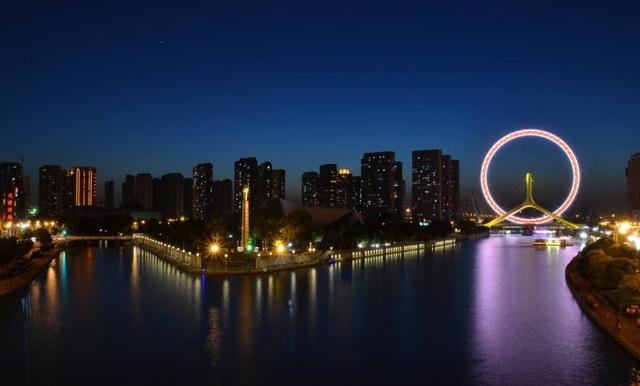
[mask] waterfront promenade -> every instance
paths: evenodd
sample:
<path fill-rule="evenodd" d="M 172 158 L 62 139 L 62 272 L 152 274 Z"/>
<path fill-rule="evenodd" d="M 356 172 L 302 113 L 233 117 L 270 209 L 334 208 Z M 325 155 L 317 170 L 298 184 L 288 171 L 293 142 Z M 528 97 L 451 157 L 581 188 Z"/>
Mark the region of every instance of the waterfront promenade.
<path fill-rule="evenodd" d="M 566 277 L 567 283 L 576 301 L 584 313 L 597 325 L 640 361 L 640 322 L 633 318 L 627 317 L 610 307 L 606 299 L 597 293 L 587 281 L 581 278 L 577 268 L 576 260 L 574 259 L 567 265 L 566 272 Z"/>
<path fill-rule="evenodd" d="M 161 259 L 166 261 L 186 272 L 193 273 L 218 274 L 252 274 L 294 269 L 330 263 L 378 257 L 393 256 L 402 256 L 406 253 L 419 253 L 436 248 L 455 245 L 458 240 L 454 237 L 449 237 L 419 242 L 408 242 L 388 244 L 377 244 L 371 247 L 337 250 L 332 249 L 320 252 L 286 253 L 278 255 L 270 255 L 262 254 L 248 255 L 239 253 L 227 254 L 220 254 L 216 256 L 202 256 L 198 253 L 193 253 L 169 244 L 138 233 L 133 235 L 133 241 L 135 245 L 156 255 Z"/>

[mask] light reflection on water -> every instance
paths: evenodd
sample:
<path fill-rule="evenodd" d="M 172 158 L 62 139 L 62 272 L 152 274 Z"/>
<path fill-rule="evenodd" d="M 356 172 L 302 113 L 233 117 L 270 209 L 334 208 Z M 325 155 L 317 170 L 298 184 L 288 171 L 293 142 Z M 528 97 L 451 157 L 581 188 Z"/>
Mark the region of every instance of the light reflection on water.
<path fill-rule="evenodd" d="M 412 253 L 255 276 L 213 277 L 186 274 L 143 250 L 133 247 L 81 247 L 62 253 L 26 290 L 0 302 L 0 341 L 7 343 L 0 356 L 1 369 L 18 384 L 71 383 L 114 384 L 125 376 L 129 383 L 160 384 L 300 384 L 352 383 L 357 384 L 423 384 L 426 379 L 436 384 L 608 384 L 625 382 L 634 361 L 581 314 L 564 283 L 564 267 L 579 248 L 533 249 L 528 238 L 504 237 L 465 243 L 452 248 L 439 248 L 425 255 Z"/>

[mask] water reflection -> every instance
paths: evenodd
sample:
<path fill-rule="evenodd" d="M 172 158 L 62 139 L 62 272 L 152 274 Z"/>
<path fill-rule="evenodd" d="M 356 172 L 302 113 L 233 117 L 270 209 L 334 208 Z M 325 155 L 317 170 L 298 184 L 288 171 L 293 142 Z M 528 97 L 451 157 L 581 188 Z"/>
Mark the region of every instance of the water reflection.
<path fill-rule="evenodd" d="M 564 281 L 564 268 L 580 247 L 562 248 L 531 248 L 531 239 L 520 237 L 502 237 L 478 243 L 475 274 L 475 297 L 473 315 L 474 326 L 473 339 L 479 364 L 476 369 L 476 376 L 482 383 L 497 384 L 505 380 L 514 384 L 555 384 L 562 383 L 575 384 L 585 380 L 597 379 L 595 371 L 605 365 L 593 360 L 593 351 L 587 348 L 591 339 L 598 338 L 593 326 L 579 311 Z M 597 362 L 588 367 L 576 366 L 576 363 Z"/>
<path fill-rule="evenodd" d="M 291 271 L 252 276 L 217 277 L 186 274 L 151 254 L 135 247 L 103 245 L 72 249 L 62 254 L 24 291 L 0 303 L 0 338 L 7 348 L 0 351 L 0 360 L 16 383 L 70 383 L 115 384 L 125 375 L 129 383 L 158 384 L 301 384 L 362 383 L 423 384 L 426 379 L 436 384 L 607 384 L 624 381 L 634 361 L 583 317 L 564 285 L 564 268 L 575 249 L 536 250 L 518 243 L 518 239 L 496 238 L 435 250 L 425 254 L 400 254 Z"/>

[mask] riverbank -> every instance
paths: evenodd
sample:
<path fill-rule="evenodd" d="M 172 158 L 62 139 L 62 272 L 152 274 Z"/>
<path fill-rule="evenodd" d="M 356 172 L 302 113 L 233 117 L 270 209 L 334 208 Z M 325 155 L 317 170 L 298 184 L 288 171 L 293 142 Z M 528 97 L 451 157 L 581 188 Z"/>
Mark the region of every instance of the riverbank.
<path fill-rule="evenodd" d="M 6 296 L 28 285 L 39 272 L 50 263 L 50 261 L 54 258 L 66 247 L 66 243 L 64 244 L 59 244 L 55 246 L 51 250 L 46 252 L 41 256 L 30 260 L 30 264 L 25 268 L 14 276 L 4 278 L 0 278 L 0 297 Z"/>
<path fill-rule="evenodd" d="M 605 298 L 599 294 L 593 288 L 590 283 L 585 280 L 581 277 L 577 267 L 577 262 L 574 258 L 567 266 L 565 270 L 566 282 L 581 310 L 599 327 L 603 330 L 637 359 L 640 360 L 640 323 L 635 319 L 627 317 L 623 315 L 609 306 Z"/>

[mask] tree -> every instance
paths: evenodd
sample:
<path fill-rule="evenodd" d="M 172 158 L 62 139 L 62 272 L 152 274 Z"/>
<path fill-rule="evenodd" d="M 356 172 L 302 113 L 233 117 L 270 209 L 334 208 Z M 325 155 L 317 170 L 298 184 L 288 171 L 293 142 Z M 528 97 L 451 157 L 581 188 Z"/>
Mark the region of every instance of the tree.
<path fill-rule="evenodd" d="M 40 244 L 44 246 L 47 246 L 52 243 L 52 238 L 48 230 L 44 228 L 38 228 L 33 232 L 33 236 L 37 239 Z"/>
<path fill-rule="evenodd" d="M 629 290 L 631 291 L 640 292 L 640 273 L 630 273 L 622 276 L 619 285 L 619 289 Z"/>
<path fill-rule="evenodd" d="M 300 210 L 294 210 L 283 218 L 281 227 L 279 233 L 284 240 L 289 240 L 294 241 L 299 245 L 303 245 L 309 242 L 312 237 L 312 231 L 311 227 L 312 223 L 312 218 L 306 211 Z"/>

